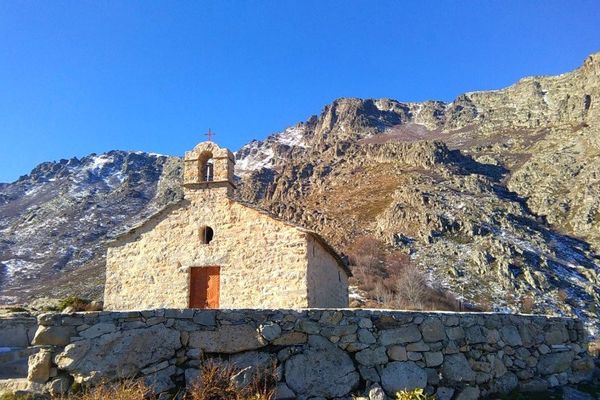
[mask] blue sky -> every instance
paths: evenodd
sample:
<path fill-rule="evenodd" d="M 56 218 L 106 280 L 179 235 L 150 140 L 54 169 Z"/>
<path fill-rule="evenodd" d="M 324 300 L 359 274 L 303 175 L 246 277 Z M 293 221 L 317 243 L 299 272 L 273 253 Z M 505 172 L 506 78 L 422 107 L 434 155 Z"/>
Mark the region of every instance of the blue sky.
<path fill-rule="evenodd" d="M 592 1 L 241 1 L 4 1 L 0 2 L 0 182 L 11 182 L 40 162 L 119 149 L 179 155 L 205 138 L 203 134 L 209 126 L 217 133 L 216 142 L 235 150 L 253 138 L 260 139 L 320 112 L 323 106 L 338 97 L 391 98 L 407 101 L 437 99 L 449 101 L 465 91 L 502 88 L 527 75 L 558 74 L 578 67 L 587 55 L 600 50 L 600 2 Z"/>

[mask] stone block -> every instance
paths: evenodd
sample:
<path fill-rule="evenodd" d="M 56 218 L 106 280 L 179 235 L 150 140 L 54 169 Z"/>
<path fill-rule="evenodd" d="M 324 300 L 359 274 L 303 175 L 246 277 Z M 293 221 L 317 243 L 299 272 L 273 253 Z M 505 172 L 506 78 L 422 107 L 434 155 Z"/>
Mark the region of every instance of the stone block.
<path fill-rule="evenodd" d="M 47 392 L 54 397 L 62 398 L 68 392 L 71 387 L 73 380 L 70 376 L 66 375 L 60 375 L 50 380 L 45 386 Z"/>
<path fill-rule="evenodd" d="M 476 375 L 463 353 L 451 354 L 446 356 L 442 365 L 442 374 L 444 378 L 451 382 L 472 382 L 476 380 Z"/>
<path fill-rule="evenodd" d="M 462 390 L 456 398 L 456 400 L 478 400 L 480 395 L 480 388 L 476 387 L 467 386 Z"/>
<path fill-rule="evenodd" d="M 322 397 L 326 398 L 341 397 L 348 395 L 359 383 L 359 375 L 356 371 L 353 363 L 348 354 L 338 348 L 322 337 L 312 335 L 309 339 L 308 347 L 303 353 L 292 356 L 285 364 L 285 383 L 300 397 Z"/>
<path fill-rule="evenodd" d="M 380 385 L 376 384 L 369 389 L 368 395 L 368 399 L 371 400 L 386 400 L 386 396 L 384 391 L 381 387 Z"/>
<path fill-rule="evenodd" d="M 398 392 L 404 390 L 412 390 L 418 388 L 425 388 L 427 384 L 427 372 L 412 361 L 402 362 L 394 361 L 386 365 L 383 369 L 381 375 L 381 383 L 383 388 L 388 395 L 393 397 Z"/>
<path fill-rule="evenodd" d="M 507 325 L 502 327 L 500 331 L 501 336 L 504 342 L 510 346 L 522 346 L 522 340 L 520 334 L 518 330 L 515 326 L 511 325 Z"/>
<path fill-rule="evenodd" d="M 360 351 L 355 354 L 355 359 L 361 364 L 367 366 L 373 366 L 387 363 L 388 359 L 386 352 L 386 348 L 382 346 L 374 349 L 367 349 Z"/>
<path fill-rule="evenodd" d="M 358 339 L 361 343 L 370 344 L 376 343 L 376 339 L 374 335 L 367 329 L 362 328 L 358 330 L 357 335 Z"/>
<path fill-rule="evenodd" d="M 442 364 L 444 359 L 443 354 L 440 352 L 425 352 L 424 354 L 425 358 L 425 362 L 427 367 L 436 367 Z"/>
<path fill-rule="evenodd" d="M 51 368 L 52 362 L 52 352 L 48 349 L 40 349 L 37 353 L 29 356 L 28 361 L 28 374 L 27 379 L 32 382 L 41 383 L 47 382 L 50 377 Z"/>
<path fill-rule="evenodd" d="M 65 346 L 70 343 L 71 337 L 76 335 L 76 329 L 72 326 L 39 326 L 38 330 L 37 330 L 32 344 L 37 345 L 42 345 Z"/>
<path fill-rule="evenodd" d="M 406 347 L 398 345 L 393 345 L 395 346 L 390 346 L 387 350 L 388 357 L 392 360 L 397 361 L 406 361 L 408 360 Z"/>
<path fill-rule="evenodd" d="M 570 367 L 572 362 L 574 358 L 574 353 L 569 351 L 570 352 L 551 353 L 540 356 L 540 358 L 537 367 L 538 373 L 542 375 L 549 375 L 559 373 L 565 371 Z"/>
<path fill-rule="evenodd" d="M 188 345 L 192 348 L 199 348 L 208 353 L 225 353 L 229 354 L 258 349 L 265 346 L 267 343 L 253 326 L 248 324 L 242 325 L 222 325 L 217 330 L 211 331 L 201 331 L 191 332 Z"/>
<path fill-rule="evenodd" d="M 206 326 L 216 326 L 216 311 L 212 310 L 197 310 L 194 315 L 192 320 L 195 323 Z"/>
<path fill-rule="evenodd" d="M 427 318 L 420 326 L 424 342 L 435 342 L 440 341 L 446 339 L 445 327 L 441 320 L 437 318 Z"/>
<path fill-rule="evenodd" d="M 306 343 L 308 337 L 306 333 L 293 331 L 292 332 L 288 332 L 275 339 L 272 343 L 273 345 L 282 346 L 296 345 Z"/>
<path fill-rule="evenodd" d="M 462 327 L 458 326 L 453 326 L 446 329 L 447 335 L 450 340 L 457 340 L 462 339 L 465 337 L 465 333 Z"/>
<path fill-rule="evenodd" d="M 426 344 L 422 341 L 418 341 L 420 342 L 411 343 L 406 346 L 407 351 L 412 352 L 420 352 L 429 351 L 430 349 L 429 345 Z"/>
<path fill-rule="evenodd" d="M 358 368 L 360 375 L 365 382 L 380 382 L 380 378 L 379 373 L 378 373 L 376 368 L 372 367 L 368 367 L 363 365 L 358 365 Z"/>
<path fill-rule="evenodd" d="M 276 339 L 280 336 L 282 331 L 280 326 L 277 324 L 272 322 L 268 322 L 259 326 L 259 331 L 263 338 L 267 340 L 268 341 L 272 341 Z"/>
<path fill-rule="evenodd" d="M 388 329 L 380 331 L 379 341 L 381 345 L 386 346 L 397 344 L 401 344 L 417 342 L 423 338 L 419 329 L 415 324 L 406 326 L 394 329 Z"/>
<path fill-rule="evenodd" d="M 295 393 L 294 393 L 285 383 L 281 382 L 277 384 L 274 397 L 274 400 L 293 400 L 297 398 Z"/>
<path fill-rule="evenodd" d="M 89 339 L 97 337 L 107 333 L 113 332 L 116 330 L 116 326 L 112 323 L 98 323 L 78 333 L 78 335 L 84 338 Z"/>
<path fill-rule="evenodd" d="M 142 369 L 166 359 L 174 359 L 176 350 L 181 347 L 179 332 L 167 328 L 163 325 L 156 325 L 152 327 L 120 332 L 109 333 L 93 339 L 88 339 L 72 343 L 65 347 L 64 351 L 56 356 L 56 363 L 60 369 L 65 370 L 81 381 L 97 380 L 132 377 L 138 374 Z"/>

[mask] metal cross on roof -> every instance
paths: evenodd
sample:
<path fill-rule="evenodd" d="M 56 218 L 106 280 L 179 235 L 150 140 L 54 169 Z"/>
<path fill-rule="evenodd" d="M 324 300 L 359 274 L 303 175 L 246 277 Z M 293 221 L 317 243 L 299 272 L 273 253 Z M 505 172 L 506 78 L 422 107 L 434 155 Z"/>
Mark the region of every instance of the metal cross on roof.
<path fill-rule="evenodd" d="M 208 137 L 208 141 L 209 141 L 213 142 L 212 141 L 213 138 L 216 134 L 212 132 L 213 131 L 209 128 L 207 133 L 204 135 Z"/>

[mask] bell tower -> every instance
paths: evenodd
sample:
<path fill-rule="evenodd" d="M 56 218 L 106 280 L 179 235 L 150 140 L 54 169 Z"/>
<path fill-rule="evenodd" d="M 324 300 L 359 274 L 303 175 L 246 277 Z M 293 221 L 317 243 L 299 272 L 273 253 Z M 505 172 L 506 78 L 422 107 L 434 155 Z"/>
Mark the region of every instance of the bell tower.
<path fill-rule="evenodd" d="M 234 179 L 234 171 L 235 159 L 233 153 L 226 148 L 222 148 L 210 141 L 206 141 L 198 144 L 194 149 L 185 153 L 184 162 L 184 168 L 183 185 L 185 194 L 192 193 L 201 190 L 223 189 L 229 197 L 235 188 Z"/>

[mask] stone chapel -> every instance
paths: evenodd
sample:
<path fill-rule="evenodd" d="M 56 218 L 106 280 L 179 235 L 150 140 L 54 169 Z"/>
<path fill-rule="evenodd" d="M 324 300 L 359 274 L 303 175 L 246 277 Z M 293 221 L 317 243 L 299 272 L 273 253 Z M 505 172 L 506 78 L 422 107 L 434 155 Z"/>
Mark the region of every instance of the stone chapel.
<path fill-rule="evenodd" d="M 180 202 L 166 207 L 140 225 L 118 237 L 109 246 L 107 254 L 104 304 L 105 310 L 134 310 L 154 308 L 270 308 L 347 307 L 349 269 L 337 253 L 317 233 L 277 219 L 263 211 L 234 200 L 234 156 L 230 151 L 209 141 L 201 143 L 185 154 L 183 183 L 184 197 Z"/>

